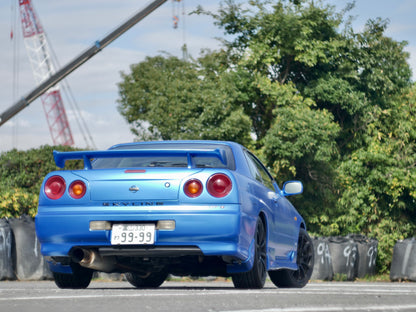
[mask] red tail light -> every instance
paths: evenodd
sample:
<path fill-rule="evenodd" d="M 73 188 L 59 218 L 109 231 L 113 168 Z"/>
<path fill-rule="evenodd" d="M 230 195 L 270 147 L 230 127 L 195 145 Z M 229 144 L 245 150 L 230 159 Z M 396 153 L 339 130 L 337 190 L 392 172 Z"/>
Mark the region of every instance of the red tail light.
<path fill-rule="evenodd" d="M 47 197 L 51 199 L 56 200 L 62 197 L 62 196 L 65 192 L 66 186 L 65 180 L 60 176 L 51 176 L 46 182 L 44 187 L 44 191 Z"/>
<path fill-rule="evenodd" d="M 187 181 L 184 186 L 184 191 L 187 196 L 192 198 L 197 197 L 201 194 L 203 190 L 203 186 L 201 182 L 199 180 L 195 179 L 190 179 L 192 180 Z"/>
<path fill-rule="evenodd" d="M 232 183 L 230 179 L 227 175 L 220 173 L 211 176 L 208 180 L 207 185 L 207 189 L 210 194 L 215 197 L 219 198 L 224 197 L 229 194 L 232 188 Z"/>
<path fill-rule="evenodd" d="M 79 180 L 72 182 L 70 186 L 69 187 L 69 193 L 72 198 L 79 199 L 83 197 L 85 195 L 86 191 L 86 187 L 85 183 Z"/>

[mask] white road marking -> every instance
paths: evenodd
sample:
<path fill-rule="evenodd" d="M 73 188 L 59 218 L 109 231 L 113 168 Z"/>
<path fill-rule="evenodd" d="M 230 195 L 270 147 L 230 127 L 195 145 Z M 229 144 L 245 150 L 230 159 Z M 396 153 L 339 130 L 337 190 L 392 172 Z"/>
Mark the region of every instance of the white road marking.
<path fill-rule="evenodd" d="M 20 296 L 15 293 L 16 289 L 0 290 L 0 294 L 4 295 L 0 298 L 0 302 L 3 301 L 36 300 L 34 301 L 43 300 L 78 299 L 100 298 L 151 297 L 175 296 L 179 297 L 186 296 L 226 296 L 254 294 L 259 295 L 291 295 L 295 294 L 302 295 L 316 295 L 320 294 L 327 295 L 344 295 L 356 296 L 380 294 L 391 296 L 415 296 L 415 289 L 358 289 L 354 291 L 340 288 L 337 291 L 331 288 L 321 289 L 316 289 L 306 288 L 299 290 L 280 290 L 282 289 L 269 290 L 265 289 L 261 290 L 240 290 L 231 288 L 228 290 L 211 290 L 208 288 L 193 288 L 187 289 L 185 293 L 184 290 L 162 289 L 154 290 L 149 293 L 143 293 L 131 292 L 136 290 L 127 288 L 128 293 L 94 294 L 84 294 L 80 291 L 75 295 L 58 295 L 38 296 L 34 297 L 28 296 Z M 67 292 L 68 290 L 58 290 L 58 292 Z M 6 292 L 10 292 L 9 296 L 4 296 Z M 328 310 L 331 311 L 345 311 L 343 310 Z M 92 287 L 88 290 L 94 290 Z M 309 310 L 311 311 L 318 311 L 319 310 Z"/>
<path fill-rule="evenodd" d="M 376 306 L 372 305 L 370 306 L 359 306 L 355 307 L 351 306 L 345 307 L 336 306 L 322 307 L 323 306 L 317 307 L 307 307 L 291 308 L 293 307 L 285 308 L 259 309 L 255 310 L 251 309 L 252 310 L 243 310 L 221 311 L 222 312 L 352 312 L 357 311 L 355 312 L 366 311 L 392 311 L 416 310 L 416 305 L 388 305 Z"/>

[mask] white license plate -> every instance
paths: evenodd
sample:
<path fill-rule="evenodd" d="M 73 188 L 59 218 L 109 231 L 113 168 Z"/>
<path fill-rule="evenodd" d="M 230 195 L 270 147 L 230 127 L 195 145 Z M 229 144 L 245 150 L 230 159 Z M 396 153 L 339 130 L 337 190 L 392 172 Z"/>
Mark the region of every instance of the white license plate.
<path fill-rule="evenodd" d="M 155 240 L 155 224 L 113 224 L 112 228 L 111 237 L 111 245 L 149 245 L 154 244 Z"/>

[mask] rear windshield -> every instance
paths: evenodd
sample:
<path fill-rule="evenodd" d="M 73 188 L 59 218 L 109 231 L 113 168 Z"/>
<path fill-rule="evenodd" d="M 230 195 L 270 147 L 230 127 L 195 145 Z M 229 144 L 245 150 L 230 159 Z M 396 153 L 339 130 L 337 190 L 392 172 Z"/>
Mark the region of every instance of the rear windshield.
<path fill-rule="evenodd" d="M 225 145 L 217 144 L 175 143 L 166 143 L 164 144 L 142 144 L 119 146 L 112 149 L 113 150 L 133 150 L 131 149 L 167 150 L 171 149 L 176 150 L 180 149 L 189 150 L 198 150 L 203 149 L 210 150 L 221 149 L 225 151 L 226 159 L 226 164 L 223 164 L 219 158 L 211 155 L 204 156 L 204 155 L 193 156 L 192 161 L 196 168 L 225 168 L 235 170 L 235 164 L 233 155 L 230 147 Z M 182 168 L 188 168 L 188 160 L 186 155 L 171 156 L 167 156 L 162 153 L 159 155 L 150 157 L 148 156 L 121 157 L 95 159 L 92 163 L 92 168 L 95 169 L 122 168 L 140 168 L 159 167 Z"/>

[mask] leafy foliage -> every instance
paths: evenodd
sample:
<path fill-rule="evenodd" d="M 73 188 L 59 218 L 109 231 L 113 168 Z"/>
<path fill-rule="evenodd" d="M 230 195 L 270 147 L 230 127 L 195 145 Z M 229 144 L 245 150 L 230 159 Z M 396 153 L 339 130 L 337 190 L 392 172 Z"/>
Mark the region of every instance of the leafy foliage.
<path fill-rule="evenodd" d="M 338 201 L 339 207 L 348 207 L 349 214 L 334 216 L 333 223 L 338 223 L 340 232 L 358 232 L 367 233 L 380 239 L 381 253 L 382 258 L 389 255 L 397 239 L 403 239 L 415 235 L 416 229 L 416 169 L 416 133 L 414 126 L 416 119 L 416 109 L 415 86 L 409 93 L 394 100 L 392 108 L 383 110 L 379 107 L 374 107 L 367 129 L 367 144 L 356 150 L 340 165 L 338 172 L 339 181 L 344 190 Z M 382 270 L 388 270 L 388 262 L 383 262 Z"/>
<path fill-rule="evenodd" d="M 184 61 L 172 56 L 167 58 L 159 56 L 146 58 L 144 62 L 131 66 L 131 74 L 122 74 L 123 81 L 119 85 L 119 111 L 132 126 L 132 131 L 137 135 L 139 140 L 154 139 L 215 139 L 219 140 L 230 139 L 247 145 L 251 140 L 249 135 L 251 124 L 249 118 L 243 113 L 242 109 L 234 104 L 233 100 L 236 95 L 236 88 L 222 61 L 224 57 L 223 53 L 211 53 L 201 57 L 196 61 Z"/>
<path fill-rule="evenodd" d="M 15 149 L 0 155 L 0 218 L 5 217 L 16 217 L 27 214 L 33 217 L 37 213 L 38 197 L 41 185 L 44 178 L 50 171 L 59 170 L 53 159 L 53 150 L 67 151 L 75 149 L 65 146 L 44 146 L 38 149 L 33 149 L 26 151 L 19 151 Z M 70 161 L 66 168 L 78 168 L 82 167 L 82 162 L 76 161 Z"/>
<path fill-rule="evenodd" d="M 388 23 L 381 19 L 370 20 L 362 32 L 354 32 L 344 14 L 348 11 L 337 13 L 334 8 L 319 1 L 252 1 L 246 6 L 227 0 L 218 13 L 204 12 L 201 7 L 198 12 L 211 15 L 226 34 L 232 35 L 226 45 L 238 77 L 244 77 L 243 83 L 237 83 L 241 94 L 237 100 L 251 118 L 264 159 L 279 178 L 299 178 L 305 183 L 305 192 L 302 198 L 295 199 L 297 205 L 310 223 L 308 228 L 316 233 L 329 235 L 361 232 L 380 239 L 379 270 L 388 270 L 394 239 L 413 235 L 415 227 L 413 193 L 415 168 L 412 130 L 414 98 L 405 96 L 410 84 L 411 71 L 407 62 L 408 54 L 402 50 L 407 42 L 397 42 L 383 35 Z"/>
<path fill-rule="evenodd" d="M 28 215 L 34 217 L 36 214 L 38 202 L 38 196 L 23 189 L 19 188 L 15 188 L 10 190 L 4 191 L 0 193 L 1 197 L 0 206 L 0 218 L 17 218 L 22 215 Z"/>
<path fill-rule="evenodd" d="M 316 104 L 310 99 L 306 99 L 296 93 L 296 89 L 290 84 L 272 83 L 275 89 L 284 89 L 287 94 L 282 98 L 282 92 L 276 92 L 277 97 L 271 96 L 272 101 L 278 105 L 273 111 L 274 117 L 272 124 L 263 140 L 262 153 L 272 172 L 281 181 L 299 179 L 307 186 L 301 199 L 297 199 L 296 205 L 302 207 L 302 213 L 307 216 L 315 215 L 317 211 L 321 211 L 324 203 L 328 203 L 331 198 L 331 184 L 334 175 L 333 160 L 339 157 L 336 141 L 337 136 L 340 130 L 338 125 L 334 123 L 332 114 L 325 109 L 316 109 Z M 279 104 L 283 98 L 288 102 Z M 270 96 L 269 91 L 262 91 Z"/>
<path fill-rule="evenodd" d="M 380 244 L 378 267 L 381 272 L 388 271 L 391 259 L 392 247 L 395 241 L 415 234 L 416 159 L 415 146 L 415 87 L 410 83 L 411 72 L 407 61 L 409 54 L 403 50 L 407 42 L 398 42 L 384 35 L 388 22 L 379 18 L 368 21 L 362 32 L 355 32 L 351 26 L 351 17 L 347 16 L 350 5 L 340 12 L 318 0 L 265 1 L 259 0 L 239 4 L 231 0 L 225 0 L 215 14 L 198 7 L 195 13 L 210 15 L 217 26 L 223 29 L 227 39 L 223 39 L 225 51 L 217 52 L 206 51 L 198 60 L 182 60 L 172 57 L 147 58 L 144 62 L 134 65 L 130 74 L 123 74 L 120 89 L 119 109 L 140 139 L 188 139 L 193 138 L 234 140 L 255 149 L 279 180 L 300 179 L 306 184 L 304 194 L 293 200 L 309 223 L 309 230 L 320 235 L 340 235 L 359 232 L 378 239 Z"/>

